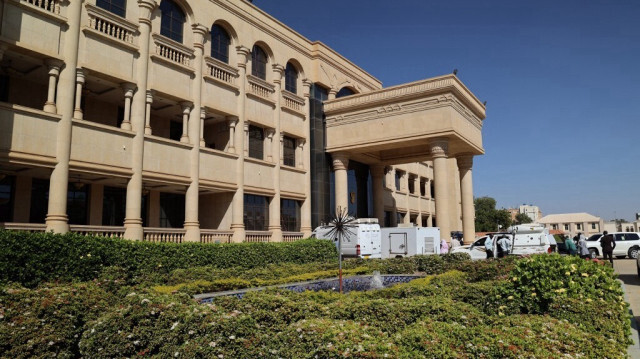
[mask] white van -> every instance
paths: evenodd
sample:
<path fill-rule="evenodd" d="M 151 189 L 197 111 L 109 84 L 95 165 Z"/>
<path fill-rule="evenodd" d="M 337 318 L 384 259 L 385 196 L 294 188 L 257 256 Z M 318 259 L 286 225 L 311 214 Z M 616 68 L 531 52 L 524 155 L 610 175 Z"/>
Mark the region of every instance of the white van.
<path fill-rule="evenodd" d="M 528 224 L 509 227 L 508 232 L 500 233 L 493 233 L 493 257 L 497 257 L 497 242 L 500 237 L 504 236 L 511 242 L 511 255 L 525 255 L 545 253 L 552 253 L 555 249 L 554 244 L 550 240 L 548 230 L 541 225 L 537 224 Z M 474 244 L 457 247 L 452 249 L 451 253 L 468 253 L 473 260 L 486 259 L 486 255 L 485 242 L 488 237 L 488 235 L 477 238 Z"/>
<path fill-rule="evenodd" d="M 411 226 L 407 227 L 387 227 L 381 229 L 382 249 L 382 258 L 396 258 L 407 257 L 417 255 L 440 254 L 440 229 L 436 227 L 418 227 Z"/>
<path fill-rule="evenodd" d="M 342 255 L 345 257 L 368 258 L 381 258 L 381 233 L 377 218 L 360 218 L 353 221 L 355 225 L 347 230 L 347 236 L 342 239 Z M 324 225 L 316 228 L 312 233 L 312 238 L 332 240 L 331 235 L 331 230 L 335 227 L 328 225 Z M 338 242 L 335 241 L 336 247 L 338 247 Z"/>

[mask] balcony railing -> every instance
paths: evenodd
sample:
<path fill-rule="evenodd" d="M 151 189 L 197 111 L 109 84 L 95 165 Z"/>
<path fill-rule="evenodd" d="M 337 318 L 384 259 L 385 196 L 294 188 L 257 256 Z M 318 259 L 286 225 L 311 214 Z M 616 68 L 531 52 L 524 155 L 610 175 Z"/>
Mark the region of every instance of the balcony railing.
<path fill-rule="evenodd" d="M 21 0 L 21 2 L 30 4 L 40 8 L 51 13 L 58 15 L 60 14 L 60 4 L 61 0 Z"/>
<path fill-rule="evenodd" d="M 170 62 L 189 67 L 191 66 L 191 60 L 194 55 L 194 51 L 191 49 L 177 42 L 157 34 L 153 34 L 153 38 L 155 46 L 155 54 L 160 57 L 169 60 Z"/>
<path fill-rule="evenodd" d="M 102 9 L 89 4 L 86 5 L 89 20 L 88 27 L 109 37 L 129 44 L 133 44 L 134 38 L 137 31 L 137 26 L 133 23 Z"/>
<path fill-rule="evenodd" d="M 233 233 L 232 231 L 215 230 L 207 229 L 201 229 L 201 243 L 230 243 Z"/>
<path fill-rule="evenodd" d="M 271 238 L 272 233 L 268 231 L 246 231 L 245 236 L 245 242 L 269 242 Z"/>
<path fill-rule="evenodd" d="M 143 240 L 151 242 L 160 242 L 183 243 L 186 231 L 187 230 L 180 228 L 161 228 L 145 227 L 144 229 Z"/>
<path fill-rule="evenodd" d="M 236 85 L 236 79 L 238 76 L 238 70 L 229 65 L 215 59 L 211 57 L 206 57 L 205 60 L 207 69 L 205 74 L 215 79 L 231 85 Z"/>
<path fill-rule="evenodd" d="M 272 101 L 272 95 L 275 91 L 275 87 L 271 84 L 261 79 L 251 75 L 247 75 L 248 85 L 248 93 L 267 100 Z"/>
<path fill-rule="evenodd" d="M 294 242 L 303 239 L 303 233 L 301 232 L 284 232 L 283 235 L 283 241 L 286 242 Z"/>
<path fill-rule="evenodd" d="M 283 91 L 282 94 L 282 104 L 281 102 L 282 107 L 286 108 L 302 113 L 304 109 L 305 104 L 304 99 L 294 94 L 287 91 Z"/>

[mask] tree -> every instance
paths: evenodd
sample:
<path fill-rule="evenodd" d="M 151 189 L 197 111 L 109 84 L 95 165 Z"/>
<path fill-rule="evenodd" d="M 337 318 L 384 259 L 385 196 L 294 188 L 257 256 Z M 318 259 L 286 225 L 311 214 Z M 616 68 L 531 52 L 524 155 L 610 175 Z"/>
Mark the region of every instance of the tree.
<path fill-rule="evenodd" d="M 532 223 L 533 221 L 529 216 L 523 213 L 520 213 L 516 215 L 515 219 L 515 223 L 518 224 L 525 224 Z"/>
<path fill-rule="evenodd" d="M 496 200 L 490 197 L 480 197 L 474 199 L 474 203 L 476 215 L 475 223 L 476 231 L 483 232 L 499 231 L 499 225 L 503 229 L 505 229 L 511 225 L 511 218 L 509 213 L 506 209 L 498 210 L 496 208 Z"/>

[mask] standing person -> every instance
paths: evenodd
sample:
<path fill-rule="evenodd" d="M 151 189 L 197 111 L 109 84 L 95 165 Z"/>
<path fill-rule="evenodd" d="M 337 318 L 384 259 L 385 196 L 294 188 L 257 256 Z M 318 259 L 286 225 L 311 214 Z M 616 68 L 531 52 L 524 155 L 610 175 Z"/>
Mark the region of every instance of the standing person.
<path fill-rule="evenodd" d="M 502 235 L 499 239 L 497 243 L 498 249 L 499 258 L 502 258 L 510 253 L 511 245 L 509 240 L 506 235 Z"/>
<path fill-rule="evenodd" d="M 441 239 L 441 243 L 440 254 L 444 254 L 448 253 L 449 249 L 449 246 L 446 240 L 445 239 Z"/>
<path fill-rule="evenodd" d="M 601 248 L 602 246 L 603 255 L 603 259 L 606 260 L 608 256 L 610 261 L 610 262 L 613 267 L 613 251 L 616 246 L 615 240 L 613 236 L 606 231 L 604 231 L 603 236 L 600 240 Z"/>
<path fill-rule="evenodd" d="M 485 241 L 485 247 L 486 251 L 487 259 L 492 258 L 493 258 L 493 235 L 491 234 L 490 233 Z"/>
<path fill-rule="evenodd" d="M 564 236 L 564 241 L 565 247 L 569 255 L 576 255 L 577 250 L 575 242 L 567 235 Z"/>
<path fill-rule="evenodd" d="M 590 254 L 587 245 L 586 239 L 583 235 L 579 240 L 578 244 L 579 254 L 582 259 L 586 259 L 589 258 Z"/>

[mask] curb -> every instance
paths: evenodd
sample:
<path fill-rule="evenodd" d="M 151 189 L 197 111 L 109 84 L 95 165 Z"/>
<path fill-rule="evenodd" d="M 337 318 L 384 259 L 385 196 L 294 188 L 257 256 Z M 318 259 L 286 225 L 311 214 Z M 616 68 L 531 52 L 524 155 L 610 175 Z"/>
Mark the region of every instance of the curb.
<path fill-rule="evenodd" d="M 630 320 L 631 322 L 631 338 L 634 343 L 628 347 L 628 354 L 629 358 L 634 359 L 640 359 L 640 340 L 639 323 L 634 318 L 633 311 L 629 305 L 629 313 L 631 316 Z M 630 304 L 625 284 L 619 279 L 616 280 L 620 283 L 624 293 L 624 297 L 626 302 Z"/>

